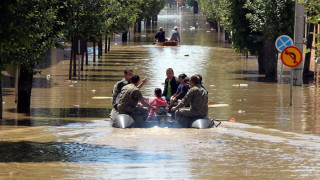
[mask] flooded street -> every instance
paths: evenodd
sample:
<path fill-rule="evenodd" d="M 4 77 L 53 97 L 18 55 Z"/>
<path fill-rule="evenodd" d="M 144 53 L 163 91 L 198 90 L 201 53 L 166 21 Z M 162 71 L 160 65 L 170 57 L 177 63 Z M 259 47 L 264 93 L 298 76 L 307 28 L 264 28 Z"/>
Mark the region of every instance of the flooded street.
<path fill-rule="evenodd" d="M 63 56 L 69 51 L 51 50 L 49 61 L 41 67 L 42 74 L 35 76 L 32 92 L 31 112 L 30 116 L 15 113 L 14 92 L 14 81 L 8 77 L 3 90 L 4 112 L 0 134 L 0 179 L 318 179 L 320 175 L 320 115 L 319 88 L 313 84 L 293 87 L 293 106 L 289 105 L 290 88 L 288 82 L 290 68 L 284 68 L 284 84 L 260 82 L 262 75 L 257 74 L 258 67 L 257 58 L 249 56 L 248 59 L 231 49 L 231 44 L 224 43 L 224 34 L 215 32 L 209 25 L 203 15 L 193 15 L 190 9 L 179 11 L 165 8 L 158 17 L 157 27 L 153 27 L 152 30 L 143 28 L 142 33 L 131 34 L 130 41 L 123 43 L 119 34 L 114 36 L 110 52 L 96 62 L 92 62 L 92 54 L 89 54 L 89 65 L 84 67 L 80 80 L 74 79 L 68 80 L 69 60 Z M 123 78 L 123 69 L 132 68 L 141 78 L 148 78 L 148 82 L 141 89 L 143 96 L 152 97 L 156 87 L 162 88 L 166 77 L 165 70 L 170 67 L 174 69 L 175 76 L 185 72 L 189 77 L 199 72 L 203 77 L 203 82 L 209 93 L 209 102 L 221 104 L 221 107 L 209 108 L 209 116 L 218 119 L 236 119 L 236 123 L 224 122 L 217 128 L 205 129 L 181 129 L 160 127 L 128 129 L 118 129 L 110 127 L 109 116 L 111 109 L 111 92 L 115 83 Z M 170 37 L 170 31 L 176 25 L 180 27 L 181 43 L 179 47 L 161 47 L 153 45 L 152 39 L 159 26 L 163 26 L 166 32 L 166 37 Z"/>

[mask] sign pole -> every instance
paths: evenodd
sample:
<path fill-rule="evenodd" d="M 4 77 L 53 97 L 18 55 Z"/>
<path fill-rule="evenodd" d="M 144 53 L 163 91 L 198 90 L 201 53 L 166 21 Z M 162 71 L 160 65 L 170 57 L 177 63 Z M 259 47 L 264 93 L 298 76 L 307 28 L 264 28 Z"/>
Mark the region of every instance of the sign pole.
<path fill-rule="evenodd" d="M 80 38 L 78 41 L 78 60 L 79 58 L 78 63 L 78 80 L 80 80 L 80 66 L 81 61 L 80 57 L 81 59 L 80 55 L 81 51 L 80 53 Z"/>
<path fill-rule="evenodd" d="M 299 66 L 299 64 L 301 64 L 303 57 L 302 59 L 302 54 L 300 50 L 297 47 L 293 46 L 289 46 L 284 49 L 281 54 L 281 59 L 284 65 L 291 67 L 290 76 L 290 106 L 292 106 L 293 82 L 294 72 L 295 72 L 293 68 Z"/>
<path fill-rule="evenodd" d="M 292 96 L 293 92 L 293 71 L 291 67 L 290 75 L 291 73 L 290 80 L 290 106 L 292 106 L 292 98 L 293 94 Z"/>

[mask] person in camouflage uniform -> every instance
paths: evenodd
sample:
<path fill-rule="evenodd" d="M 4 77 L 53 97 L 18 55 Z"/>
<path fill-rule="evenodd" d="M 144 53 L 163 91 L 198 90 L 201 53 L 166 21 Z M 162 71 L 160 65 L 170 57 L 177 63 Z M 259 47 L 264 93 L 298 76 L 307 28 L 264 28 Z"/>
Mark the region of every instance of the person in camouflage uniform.
<path fill-rule="evenodd" d="M 172 108 L 173 111 L 175 111 L 176 117 L 189 117 L 191 118 L 196 117 L 207 116 L 208 114 L 208 96 L 206 90 L 201 87 L 200 81 L 198 77 L 196 76 L 192 76 L 190 80 L 190 87 L 191 87 L 187 94 L 185 96 L 177 106 Z M 175 110 L 180 110 L 178 109 L 184 107 L 189 104 L 190 104 L 190 109 L 177 111 Z"/>
<path fill-rule="evenodd" d="M 145 119 L 146 119 L 148 115 L 148 111 L 147 109 L 140 106 L 137 106 L 138 102 L 147 107 L 155 110 L 155 107 L 150 105 L 146 102 L 145 101 L 138 87 L 139 81 L 140 79 L 138 75 L 133 75 L 130 80 L 130 84 L 127 85 L 122 88 L 120 93 L 119 96 L 119 101 L 116 107 L 116 108 L 120 114 L 139 115 L 145 116 L 144 120 Z"/>
<path fill-rule="evenodd" d="M 124 79 L 123 79 L 115 84 L 112 92 L 112 106 L 114 106 L 118 103 L 119 99 L 118 96 L 120 94 L 121 90 L 124 86 L 128 84 L 129 81 L 133 74 L 134 74 L 132 69 L 127 68 L 127 69 L 124 70 Z M 146 83 L 147 79 L 143 79 L 142 83 L 137 87 L 140 88 Z"/>

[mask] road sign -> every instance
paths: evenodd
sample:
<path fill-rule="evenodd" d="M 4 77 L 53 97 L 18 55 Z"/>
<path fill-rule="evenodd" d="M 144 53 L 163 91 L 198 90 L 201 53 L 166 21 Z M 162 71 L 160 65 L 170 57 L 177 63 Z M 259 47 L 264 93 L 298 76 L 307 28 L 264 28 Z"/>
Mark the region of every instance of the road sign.
<path fill-rule="evenodd" d="M 280 36 L 276 39 L 275 44 L 276 47 L 279 52 L 282 52 L 286 47 L 293 46 L 293 41 L 289 36 L 285 35 L 282 35 Z"/>
<path fill-rule="evenodd" d="M 285 65 L 292 68 L 298 66 L 302 61 L 302 54 L 300 50 L 297 47 L 293 46 L 289 46 L 284 49 L 281 54 L 281 59 L 284 65 Z"/>

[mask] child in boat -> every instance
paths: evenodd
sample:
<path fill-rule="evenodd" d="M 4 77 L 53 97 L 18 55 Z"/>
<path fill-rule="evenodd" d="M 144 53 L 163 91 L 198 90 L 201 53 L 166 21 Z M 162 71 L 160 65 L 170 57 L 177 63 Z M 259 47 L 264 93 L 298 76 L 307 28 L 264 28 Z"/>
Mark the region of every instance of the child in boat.
<path fill-rule="evenodd" d="M 189 78 L 187 77 L 185 77 L 182 82 L 182 86 L 180 91 L 176 91 L 178 92 L 176 93 L 171 97 L 170 101 L 170 105 L 172 108 L 172 106 L 177 104 L 179 99 L 180 101 L 187 93 L 190 88 L 189 85 Z"/>
<path fill-rule="evenodd" d="M 149 103 L 151 106 L 155 106 L 156 107 L 155 112 L 153 109 L 149 108 L 148 120 L 155 120 L 155 114 L 158 114 L 159 112 L 160 106 L 165 106 L 166 108 L 167 104 L 167 103 L 165 99 L 161 98 L 162 92 L 163 91 L 159 88 L 155 88 L 155 98 L 151 98 L 149 101 Z"/>

